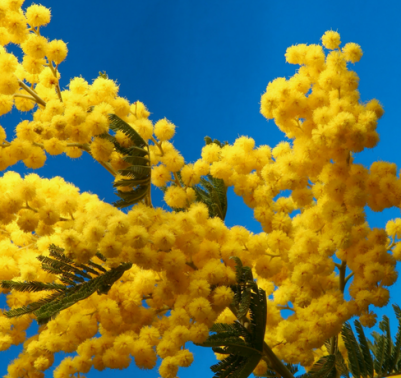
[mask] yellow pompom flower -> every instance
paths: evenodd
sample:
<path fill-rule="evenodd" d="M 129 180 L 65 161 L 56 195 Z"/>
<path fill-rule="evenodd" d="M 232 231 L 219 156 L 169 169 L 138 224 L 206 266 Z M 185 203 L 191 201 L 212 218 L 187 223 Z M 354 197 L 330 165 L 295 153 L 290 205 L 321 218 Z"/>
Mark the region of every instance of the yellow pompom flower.
<path fill-rule="evenodd" d="M 156 230 L 152 236 L 152 240 L 155 247 L 160 250 L 163 251 L 167 251 L 171 249 L 174 244 L 176 239 L 175 235 L 171 231 L 166 228 L 161 228 L 157 230 Z"/>
<path fill-rule="evenodd" d="M 171 357 L 168 357 L 164 358 L 159 368 L 159 372 L 162 378 L 175 378 L 177 374 L 178 370 L 178 365 L 177 365 L 175 360 Z"/>
<path fill-rule="evenodd" d="M 213 303 L 214 305 L 223 307 L 227 306 L 232 302 L 234 295 L 234 294 L 231 289 L 231 288 L 225 286 L 221 286 L 216 288 L 213 292 Z"/>
<path fill-rule="evenodd" d="M 332 31 L 326 31 L 324 35 L 322 37 L 322 43 L 325 48 L 332 50 L 337 49 L 341 43 L 340 36 L 338 32 Z"/>
<path fill-rule="evenodd" d="M 166 119 L 162 119 L 157 122 L 154 127 L 154 132 L 159 141 L 164 141 L 169 140 L 174 136 L 175 132 L 175 125 L 170 122 Z"/>
<path fill-rule="evenodd" d="M 348 43 L 343 47 L 342 51 L 346 60 L 351 62 L 354 63 L 359 62 L 363 54 L 361 47 L 358 44 L 354 43 Z"/>
<path fill-rule="evenodd" d="M 141 248 L 145 246 L 148 243 L 149 235 L 145 227 L 138 225 L 135 225 L 131 226 L 127 235 L 130 242 L 130 245 L 134 248 Z"/>
<path fill-rule="evenodd" d="M 102 101 L 106 101 L 117 96 L 118 91 L 118 87 L 114 81 L 112 80 L 101 77 L 96 78 L 90 88 L 90 93 L 91 93 L 98 99 Z"/>
<path fill-rule="evenodd" d="M 9 95 L 6 95 L 0 94 L 0 116 L 10 112 L 13 106 L 13 97 Z"/>
<path fill-rule="evenodd" d="M 50 359 L 44 356 L 39 356 L 35 361 L 34 363 L 34 367 L 39 370 L 42 371 L 46 370 L 47 369 L 52 365 L 53 361 L 54 360 L 50 358 Z"/>
<path fill-rule="evenodd" d="M 153 127 L 152 123 L 149 119 L 143 118 L 142 118 L 138 120 L 133 124 L 133 127 L 145 141 L 149 140 L 152 137 L 153 133 Z"/>
<path fill-rule="evenodd" d="M 66 147 L 66 143 L 64 141 L 60 141 L 59 139 L 54 137 L 47 140 L 43 142 L 45 150 L 51 155 L 58 155 L 64 152 Z"/>
<path fill-rule="evenodd" d="M 166 191 L 164 195 L 164 199 L 167 205 L 173 208 L 186 208 L 188 204 L 187 201 L 187 196 L 186 192 L 183 188 L 176 186 L 170 186 Z"/>
<path fill-rule="evenodd" d="M 60 75 L 58 71 L 57 73 L 57 77 L 55 77 L 53 73 L 49 67 L 44 68 L 39 75 L 39 81 L 43 86 L 47 88 L 51 88 L 57 84 L 60 77 Z"/>
<path fill-rule="evenodd" d="M 360 314 L 359 320 L 362 325 L 362 326 L 371 328 L 372 327 L 376 324 L 377 318 L 377 314 L 374 313 L 370 311 L 363 312 L 361 316 Z"/>
<path fill-rule="evenodd" d="M 13 74 L 5 74 L 7 73 L 0 75 L 0 93 L 4 95 L 11 95 L 15 93 L 18 89 L 19 87 L 19 83 L 17 77 Z"/>
<path fill-rule="evenodd" d="M 89 88 L 89 85 L 87 81 L 81 77 L 76 77 L 72 79 L 69 84 L 69 88 L 72 93 L 79 94 L 86 94 Z"/>
<path fill-rule="evenodd" d="M 98 161 L 105 162 L 109 161 L 112 152 L 113 152 L 114 148 L 114 144 L 110 141 L 102 138 L 96 137 L 91 144 L 91 156 Z"/>
<path fill-rule="evenodd" d="M 2 73 L 14 73 L 16 70 L 18 65 L 18 61 L 16 57 L 12 54 L 7 53 L 3 54 L 0 54 L 0 69 Z"/>
<path fill-rule="evenodd" d="M 1 125 L 0 128 L 0 143 L 3 143 L 6 138 L 6 133 L 3 127 Z"/>
<path fill-rule="evenodd" d="M 32 147 L 32 148 L 28 157 L 24 159 L 23 160 L 23 161 L 26 166 L 26 167 L 35 169 L 43 167 L 44 164 L 46 160 L 46 155 L 41 147 Z"/>
<path fill-rule="evenodd" d="M 193 164 L 187 164 L 182 168 L 181 173 L 181 178 L 185 186 L 192 186 L 198 184 L 200 180 L 200 175 L 196 173 Z"/>
<path fill-rule="evenodd" d="M 156 354 L 150 345 L 146 341 L 142 340 L 137 340 L 135 342 L 132 354 L 134 356 L 136 365 L 140 368 L 152 369 L 156 365 L 157 359 Z"/>
<path fill-rule="evenodd" d="M 162 157 L 161 158 L 162 163 L 164 163 L 168 170 L 172 172 L 176 172 L 180 170 L 184 165 L 185 162 L 183 157 L 175 150 L 172 150 L 167 153 Z"/>
<path fill-rule="evenodd" d="M 11 37 L 9 33 L 5 27 L 0 27 L 0 45 L 3 46 L 4 46 L 10 43 L 11 41 Z"/>
<path fill-rule="evenodd" d="M 221 149 L 218 145 L 214 143 L 210 143 L 204 147 L 203 148 L 201 153 L 202 159 L 208 163 L 212 163 L 220 160 Z"/>
<path fill-rule="evenodd" d="M 34 34 L 30 34 L 28 38 L 21 46 L 24 53 L 29 56 L 36 59 L 44 58 L 45 57 L 47 53 L 48 43 L 47 39 L 45 37 Z"/>
<path fill-rule="evenodd" d="M 383 116 L 384 112 L 384 110 L 382 106 L 378 100 L 374 99 L 373 99 L 366 104 L 366 109 L 372 111 L 376 114 L 377 119 L 379 119 Z"/>
<path fill-rule="evenodd" d="M 21 210 L 17 223 L 20 229 L 25 232 L 33 232 L 38 225 L 39 221 L 39 217 L 38 214 L 30 210 Z"/>
<path fill-rule="evenodd" d="M 201 160 L 199 160 L 194 163 L 194 171 L 197 175 L 201 176 L 206 175 L 209 173 L 209 168 L 210 168 L 209 164 L 205 161 Z"/>
<path fill-rule="evenodd" d="M 80 148 L 74 146 L 72 147 L 66 147 L 66 149 L 65 151 L 67 156 L 71 158 L 77 158 L 81 157 L 83 152 L 82 151 Z"/>
<path fill-rule="evenodd" d="M 27 19 L 28 23 L 31 27 L 35 27 L 47 25 L 50 21 L 51 16 L 50 9 L 47 8 L 41 5 L 33 4 L 26 9 L 25 15 Z"/>
<path fill-rule="evenodd" d="M 15 107 L 20 111 L 27 112 L 31 110 L 35 107 L 36 104 L 37 103 L 27 98 L 19 97 L 15 97 L 14 99 Z M 21 90 L 16 93 L 26 95 L 26 92 L 22 90 Z"/>
<path fill-rule="evenodd" d="M 212 310 L 210 303 L 206 298 L 197 298 L 190 303 L 188 307 L 189 312 L 195 320 L 201 322 L 207 319 L 207 317 L 211 314 Z"/>
<path fill-rule="evenodd" d="M 167 168 L 165 165 L 161 164 L 160 165 L 153 167 L 151 176 L 152 184 L 158 187 L 161 187 L 166 185 L 171 179 L 171 173 Z"/>
<path fill-rule="evenodd" d="M 193 355 L 189 350 L 183 349 L 182 349 L 173 357 L 174 361 L 178 366 L 183 367 L 188 367 L 192 364 L 193 360 L 194 360 Z"/>
<path fill-rule="evenodd" d="M 308 49 L 307 45 L 303 44 L 297 44 L 299 45 L 292 46 L 288 48 L 287 48 L 285 56 L 287 62 L 291 64 L 296 64 L 300 65 L 305 63 L 305 59 Z"/>

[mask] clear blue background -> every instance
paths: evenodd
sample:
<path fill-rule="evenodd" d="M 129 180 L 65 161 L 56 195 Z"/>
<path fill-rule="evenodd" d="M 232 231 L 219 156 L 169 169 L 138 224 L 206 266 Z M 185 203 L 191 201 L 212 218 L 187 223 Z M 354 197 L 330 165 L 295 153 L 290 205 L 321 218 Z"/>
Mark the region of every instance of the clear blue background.
<path fill-rule="evenodd" d="M 258 145 L 263 144 L 274 146 L 285 137 L 271 121 L 267 122 L 259 113 L 260 98 L 268 82 L 280 76 L 290 77 L 298 67 L 286 63 L 284 56 L 287 47 L 299 43 L 318 43 L 325 30 L 337 30 L 341 35 L 343 43 L 355 42 L 361 45 L 365 56 L 354 67 L 360 78 L 360 89 L 362 101 L 378 98 L 384 106 L 386 113 L 379 123 L 380 143 L 375 149 L 359 154 L 355 160 L 368 166 L 376 159 L 400 163 L 399 147 L 400 131 L 400 51 L 401 30 L 399 18 L 400 7 L 397 1 L 345 1 L 300 1 L 258 0 L 246 1 L 130 0 L 107 1 L 83 0 L 56 1 L 44 0 L 38 2 L 52 9 L 52 22 L 40 31 L 50 39 L 61 39 L 68 43 L 69 54 L 65 62 L 60 65 L 62 87 L 66 87 L 71 78 L 81 75 L 90 82 L 98 76 L 99 71 L 104 71 L 120 84 L 120 95 L 132 102 L 139 100 L 145 103 L 149 110 L 153 121 L 166 117 L 178 127 L 174 143 L 189 163 L 198 159 L 205 135 L 232 143 L 238 136 L 247 135 L 253 137 Z M 49 157 L 44 168 L 35 172 L 47 178 L 60 175 L 80 188 L 98 194 L 100 198 L 110 203 L 118 199 L 113 193 L 111 175 L 86 155 L 76 161 L 63 156 Z M 259 224 L 253 220 L 252 212 L 230 191 L 227 226 L 242 225 L 257 233 L 261 231 Z M 195 347 L 195 361 L 191 368 L 179 370 L 179 377 L 213 377 L 209 367 L 215 360 L 211 351 Z M 112 372 L 90 370 L 88 377 L 104 377 L 111 373 L 116 376 L 158 377 L 157 371 L 139 371 L 134 364 L 128 370 Z M 379 214 L 368 212 L 370 226 L 384 227 L 386 220 L 399 216 L 399 209 L 391 209 Z M 16 123 L 25 118 L 26 114 L 13 110 L 12 114 L 2 117 L 0 124 L 6 128 L 10 141 Z M 0 374 L 6 374 L 6 365 L 18 355 L 19 347 L 14 347 L 9 351 L 0 353 Z M 397 326 L 390 305 L 378 312 L 380 317 L 384 313 L 390 316 L 394 334 Z M 398 284 L 391 288 L 391 302 L 401 304 Z M 161 206 L 161 195 L 156 190 L 153 195 L 153 203 Z M 11 168 L 22 173 L 28 172 L 21 163 Z"/>

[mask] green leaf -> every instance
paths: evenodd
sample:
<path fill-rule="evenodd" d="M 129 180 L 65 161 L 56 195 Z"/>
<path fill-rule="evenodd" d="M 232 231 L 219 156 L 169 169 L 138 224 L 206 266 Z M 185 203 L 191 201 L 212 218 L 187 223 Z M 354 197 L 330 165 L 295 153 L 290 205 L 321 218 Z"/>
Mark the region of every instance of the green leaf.
<path fill-rule="evenodd" d="M 4 289 L 14 290 L 24 292 L 34 292 L 50 290 L 63 291 L 65 290 L 65 286 L 60 284 L 52 283 L 44 283 L 37 281 L 22 282 L 8 281 L 1 281 L 1 287 Z"/>
<path fill-rule="evenodd" d="M 212 140 L 209 136 L 205 136 L 204 139 L 206 145 L 208 145 L 214 142 Z"/>
<path fill-rule="evenodd" d="M 233 378 L 247 378 L 252 372 L 261 359 L 263 352 L 267 313 L 267 301 L 265 292 L 261 289 L 259 289 L 253 279 L 252 273 L 249 267 L 243 267 L 241 260 L 237 257 L 232 257 L 236 261 L 237 279 L 237 285 L 231 286 L 235 294 L 233 307 L 238 307 L 236 311 L 234 310 L 238 320 L 231 324 L 215 324 L 210 330 L 217 333 L 210 335 L 206 341 L 199 346 L 207 347 L 211 347 L 219 353 L 229 354 L 224 360 L 211 367 L 212 371 L 215 372 L 214 378 L 224 377 Z M 247 313 L 249 308 L 250 318 L 245 321 L 245 317 L 242 313 Z M 247 327 L 243 326 L 247 323 Z M 244 324 L 240 321 L 243 320 Z"/>
<path fill-rule="evenodd" d="M 401 310 L 398 305 L 394 304 L 393 303 L 393 308 L 398 321 L 398 328 L 395 341 L 394 346 L 391 357 L 391 362 L 389 366 L 388 370 L 391 374 L 396 368 L 399 361 L 400 356 L 401 344 Z"/>
<path fill-rule="evenodd" d="M 354 378 L 358 378 L 362 375 L 361 368 L 363 369 L 363 364 L 362 355 L 357 342 L 355 336 L 349 323 L 344 323 L 342 329 L 342 336 L 348 353 L 348 357 L 350 365 L 350 370 Z"/>
<path fill-rule="evenodd" d="M 148 146 L 146 142 L 143 139 L 138 133 L 137 131 L 133 129 L 130 125 L 121 119 L 121 118 L 114 114 L 109 114 L 110 124 L 110 128 L 114 131 L 121 131 L 133 142 L 135 146 L 143 148 Z"/>
<path fill-rule="evenodd" d="M 240 320 L 248 314 L 246 313 L 248 313 L 251 301 L 251 290 L 248 288 L 242 292 L 241 300 L 239 304 L 239 308 L 237 314 L 237 318 Z"/>
<path fill-rule="evenodd" d="M 364 362 L 363 366 L 365 367 L 366 375 L 372 378 L 374 374 L 373 361 L 370 351 L 368 343 L 364 333 L 363 328 L 361 324 L 358 320 L 355 320 L 354 323 L 358 336 L 360 347 L 362 354 Z"/>
<path fill-rule="evenodd" d="M 392 344 L 391 334 L 390 330 L 389 319 L 386 315 L 383 315 L 382 320 L 379 324 L 379 328 L 384 332 L 385 341 L 384 345 L 384 358 L 382 362 L 382 370 L 383 374 L 389 374 L 388 369 L 391 364 Z"/>
<path fill-rule="evenodd" d="M 107 74 L 106 75 L 106 71 L 102 71 L 104 72 L 99 72 L 99 77 L 102 78 L 107 79 L 109 78 Z"/>
<path fill-rule="evenodd" d="M 210 175 L 207 175 L 206 178 L 201 178 L 199 185 L 192 186 L 195 192 L 196 197 L 196 201 L 204 203 L 208 208 L 210 217 L 218 216 L 220 219 L 224 220 L 226 215 L 227 209 L 227 188 L 225 185 L 223 180 L 214 178 Z"/>
<path fill-rule="evenodd" d="M 374 364 L 374 368 L 377 374 L 381 375 L 382 374 L 383 362 L 385 358 L 386 345 L 386 341 L 385 337 L 382 335 L 377 339 L 375 341 L 375 348 L 374 353 L 373 351 L 375 357 Z"/>
<path fill-rule="evenodd" d="M 102 294 L 107 293 L 115 281 L 116 281 L 122 276 L 124 272 L 132 267 L 132 263 L 122 263 L 117 267 L 107 270 L 97 264 L 92 262 L 92 267 L 84 264 L 75 263 L 60 252 L 64 250 L 53 245 L 49 246 L 51 258 L 46 256 L 37 256 L 42 263 L 42 269 L 49 267 L 53 270 L 58 270 L 59 274 L 59 279 L 69 284 L 67 286 L 53 283 L 43 283 L 34 281 L 28 282 L 1 281 L 2 287 L 21 291 L 31 291 L 54 290 L 54 293 L 36 302 L 31 303 L 23 307 L 10 310 L 4 313 L 8 317 L 20 316 L 25 314 L 32 313 L 36 316 L 38 324 L 44 324 L 56 316 L 59 312 L 88 297 L 95 292 Z M 97 277 L 92 278 L 86 271 L 93 271 L 98 268 Z M 100 259 L 104 258 L 100 254 L 96 254 Z M 89 278 L 86 282 L 82 277 Z"/>
<path fill-rule="evenodd" d="M 139 202 L 141 200 L 147 195 L 149 189 L 148 186 L 144 186 L 143 185 L 139 186 L 133 190 L 128 192 L 117 191 L 117 194 L 122 200 L 114 202 L 113 205 L 116 207 L 121 208 L 129 206 Z"/>
<path fill-rule="evenodd" d="M 334 377 L 336 373 L 336 369 L 335 360 L 336 360 L 335 355 L 327 355 L 322 357 L 312 366 L 312 367 L 309 372 L 310 376 L 314 378 L 325 378 L 332 377 L 334 371 Z"/>
<path fill-rule="evenodd" d="M 233 325 L 224 323 L 214 323 L 210 330 L 212 332 L 220 333 L 225 332 L 229 333 L 230 332 L 234 333 L 237 332 Z"/>

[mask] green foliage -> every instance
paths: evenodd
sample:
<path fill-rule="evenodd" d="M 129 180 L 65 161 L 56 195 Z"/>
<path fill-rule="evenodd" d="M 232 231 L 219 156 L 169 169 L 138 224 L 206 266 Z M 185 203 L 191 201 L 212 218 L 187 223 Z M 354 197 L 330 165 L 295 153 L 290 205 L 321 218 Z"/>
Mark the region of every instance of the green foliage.
<path fill-rule="evenodd" d="M 201 202 L 207 205 L 209 212 L 210 217 L 219 217 L 224 221 L 226 215 L 227 209 L 227 188 L 225 185 L 223 180 L 215 178 L 210 175 L 201 178 L 200 184 L 193 186 L 196 194 L 196 201 Z M 212 140 L 210 137 L 206 136 L 204 139 L 206 145 L 214 143 L 221 147 L 227 144 L 227 142 L 222 143 L 216 139 Z"/>
<path fill-rule="evenodd" d="M 53 293 L 36 302 L 34 302 L 20 308 L 12 309 L 3 313 L 8 317 L 14 317 L 32 313 L 36 316 L 38 324 L 44 324 L 53 318 L 61 311 L 90 296 L 95 292 L 99 294 L 106 294 L 114 283 L 122 276 L 125 271 L 131 268 L 132 263 L 122 263 L 118 267 L 107 270 L 97 263 L 90 261 L 86 264 L 77 263 L 65 256 L 62 249 L 52 244 L 49 248 L 51 257 L 43 256 L 36 257 L 42 262 L 42 269 L 56 275 L 65 284 L 48 283 L 44 283 L 36 281 L 23 282 L 7 281 L 1 281 L 1 287 L 5 289 L 20 291 L 36 292 L 41 291 L 53 291 Z M 104 257 L 98 253 L 97 257 L 104 261 Z"/>
<path fill-rule="evenodd" d="M 216 353 L 227 354 L 226 358 L 217 364 L 212 366 L 211 370 L 215 373 L 214 378 L 245 378 L 249 376 L 258 364 L 263 354 L 264 338 L 266 323 L 267 310 L 266 295 L 262 289 L 259 289 L 253 279 L 251 271 L 249 267 L 243 267 L 240 259 L 235 257 L 237 273 L 237 284 L 231 287 L 234 291 L 235 295 L 233 303 L 230 308 L 236 315 L 238 320 L 231 324 L 215 324 L 210 330 L 216 334 L 210 335 L 206 341 L 200 346 L 211 347 Z M 249 309 L 250 319 L 246 317 Z"/>
<path fill-rule="evenodd" d="M 205 179 L 203 176 L 201 179 L 200 184 L 194 186 L 193 188 L 196 194 L 196 202 L 202 202 L 207 205 L 209 212 L 210 217 L 218 217 L 224 221 L 226 215 L 227 209 L 227 188 L 225 185 L 223 180 L 215 178 L 208 174 Z"/>
<path fill-rule="evenodd" d="M 319 361 L 315 363 L 310 371 L 301 377 L 320 378 L 349 377 L 349 374 L 356 378 L 361 378 L 386 377 L 392 375 L 396 375 L 401 373 L 401 361 L 400 357 L 401 343 L 401 309 L 396 305 L 392 305 L 399 323 L 397 334 L 394 343 L 391 338 L 390 326 L 388 317 L 384 315 L 382 320 L 379 324 L 379 328 L 383 333 L 372 332 L 373 343 L 366 338 L 362 325 L 358 320 L 354 321 L 355 328 L 357 333 L 356 337 L 349 323 L 344 323 L 341 334 L 347 351 L 348 359 L 346 365 L 340 352 L 336 349 L 335 353 L 322 357 Z M 327 343 L 328 350 L 330 350 L 330 343 Z"/>
<path fill-rule="evenodd" d="M 123 160 L 130 164 L 127 168 L 119 171 L 119 173 L 126 177 L 112 184 L 114 187 L 125 186 L 134 188 L 129 191 L 125 191 L 117 190 L 117 195 L 122 199 L 112 204 L 116 207 L 123 208 L 138 203 L 146 197 L 150 190 L 151 178 L 151 169 L 149 155 L 148 145 L 144 140 L 130 125 L 114 114 L 109 114 L 110 124 L 110 129 L 116 132 L 121 131 L 132 141 L 134 145 L 130 147 L 124 147 L 119 144 L 115 137 L 106 132 L 98 136 L 108 140 L 114 144 L 116 151 L 123 155 Z"/>
<path fill-rule="evenodd" d="M 99 77 L 102 78 L 107 79 L 109 78 L 106 72 L 106 71 L 101 72 L 100 70 L 99 75 Z"/>

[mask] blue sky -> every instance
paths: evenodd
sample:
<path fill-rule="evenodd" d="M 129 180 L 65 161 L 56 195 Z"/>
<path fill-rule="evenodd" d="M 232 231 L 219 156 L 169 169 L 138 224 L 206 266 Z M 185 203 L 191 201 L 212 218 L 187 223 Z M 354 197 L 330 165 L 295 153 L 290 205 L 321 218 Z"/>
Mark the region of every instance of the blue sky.
<path fill-rule="evenodd" d="M 395 1 L 384 2 L 339 0 L 330 2 L 318 0 L 296 1 L 262 0 L 242 1 L 128 0 L 111 1 L 81 0 L 58 1 L 44 0 L 38 2 L 52 9 L 52 20 L 50 25 L 40 31 L 51 39 L 62 39 L 68 43 L 69 55 L 60 67 L 62 87 L 66 87 L 71 78 L 81 75 L 90 82 L 98 76 L 99 71 L 104 71 L 120 84 L 120 95 L 132 102 L 140 100 L 148 107 L 153 121 L 166 117 L 178 127 L 174 143 L 188 162 L 198 160 L 205 135 L 232 143 L 240 134 L 255 138 L 257 145 L 266 144 L 273 146 L 285 138 L 272 121 L 267 122 L 259 112 L 260 98 L 269 82 L 278 77 L 290 77 L 298 67 L 286 64 L 284 56 L 287 47 L 299 43 L 318 43 L 325 30 L 338 30 L 344 43 L 355 42 L 361 45 L 365 56 L 354 67 L 360 78 L 361 99 L 365 101 L 376 98 L 382 103 L 386 112 L 378 127 L 381 139 L 377 148 L 357 155 L 356 160 L 368 166 L 375 160 L 391 161 L 401 165 L 398 144 L 401 134 L 399 111 L 401 77 L 399 73 L 401 29 L 399 21 L 400 5 Z M 44 177 L 62 176 L 85 191 L 91 191 L 107 202 L 114 202 L 117 198 L 113 193 L 111 175 L 87 156 L 73 160 L 60 156 L 48 158 L 45 167 L 35 172 Z M 253 219 L 252 212 L 230 191 L 226 222 L 228 226 L 242 225 L 257 233 L 262 229 Z M 180 377 L 211 377 L 210 365 L 214 363 L 213 353 L 195 348 L 195 361 L 192 367 L 179 372 Z M 399 209 L 390 209 L 380 214 L 368 212 L 368 220 L 371 226 L 383 227 L 387 220 L 399 216 Z M 10 140 L 15 125 L 27 115 L 14 111 L 0 120 L 0 124 L 6 128 Z M 17 355 L 18 348 L 14 347 L 11 352 L 0 353 L 0 375 L 6 374 L 6 365 Z M 141 377 L 155 377 L 158 373 L 139 371 L 133 363 L 129 371 L 113 372 L 116 376 L 131 374 Z M 393 286 L 391 302 L 401 304 L 399 286 Z M 153 203 L 162 205 L 160 192 L 153 192 Z M 87 377 L 105 376 L 111 372 L 99 372 L 91 370 Z M 28 172 L 21 163 L 11 168 L 21 173 Z M 378 313 L 392 315 L 393 311 L 390 305 Z M 391 317 L 394 333 L 396 329 L 395 318 Z"/>

